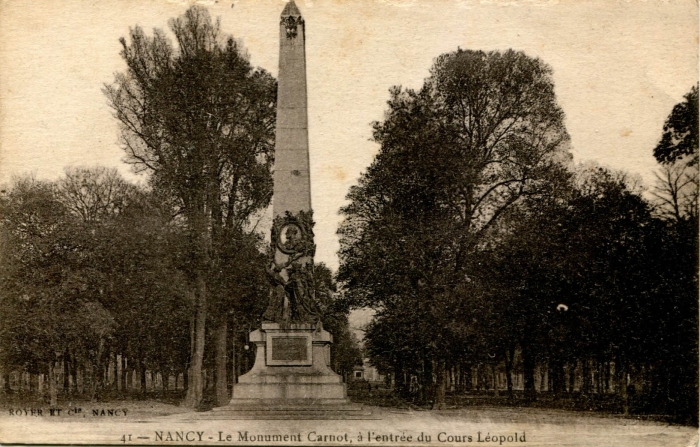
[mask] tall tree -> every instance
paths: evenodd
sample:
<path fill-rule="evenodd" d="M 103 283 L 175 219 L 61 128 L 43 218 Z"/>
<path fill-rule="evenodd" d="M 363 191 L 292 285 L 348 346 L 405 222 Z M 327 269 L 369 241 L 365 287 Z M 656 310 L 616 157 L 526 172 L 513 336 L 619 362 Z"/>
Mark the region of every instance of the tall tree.
<path fill-rule="evenodd" d="M 130 43 L 122 38 L 122 55 L 128 70 L 117 75 L 114 84 L 105 87 L 105 92 L 121 126 L 121 140 L 129 162 L 138 169 L 150 172 L 150 182 L 154 190 L 170 198 L 189 230 L 190 250 L 189 276 L 194 296 L 192 360 L 186 404 L 194 408 L 201 403 L 203 387 L 201 371 L 203 362 L 206 324 L 212 272 L 219 268 L 221 260 L 219 249 L 224 239 L 246 229 L 250 216 L 268 205 L 271 197 L 276 83 L 264 70 L 252 68 L 243 50 L 232 37 L 222 38 L 218 20 L 213 22 L 205 8 L 193 6 L 182 16 L 170 21 L 170 29 L 178 41 L 175 48 L 162 30 L 157 30 L 149 38 L 139 26 L 130 30 Z"/>
<path fill-rule="evenodd" d="M 541 61 L 511 50 L 503 53 L 459 50 L 438 57 L 422 89 L 418 91 L 393 87 L 385 120 L 374 124 L 374 140 L 381 145 L 380 152 L 359 182 L 348 194 L 351 203 L 342 210 L 346 218 L 339 230 L 341 241 L 339 277 L 356 305 L 369 305 L 386 311 L 393 309 L 402 313 L 401 321 L 430 336 L 417 342 L 427 371 L 434 367 L 437 386 L 435 400 L 440 406 L 444 390 L 444 370 L 450 340 L 459 339 L 466 329 L 462 323 L 450 317 L 466 305 L 462 289 L 468 281 L 474 256 L 488 231 L 506 210 L 525 197 L 538 194 L 560 177 L 561 163 L 568 161 L 567 145 L 568 136 L 563 123 L 563 113 L 556 102 L 550 68 Z"/>
<path fill-rule="evenodd" d="M 687 416 L 697 424 L 698 398 L 698 342 L 697 338 L 698 324 L 698 224 L 699 220 L 698 201 L 700 184 L 698 104 L 698 85 L 684 96 L 684 101 L 675 106 L 664 124 L 661 140 L 654 150 L 654 156 L 661 165 L 653 193 L 657 213 L 664 222 L 656 228 L 656 239 L 658 243 L 653 246 L 657 279 L 653 326 L 659 336 L 659 342 L 652 347 L 654 359 L 664 359 L 663 363 L 657 361 L 655 382 L 657 393 L 652 400 L 655 408 L 666 408 L 668 413 Z"/>

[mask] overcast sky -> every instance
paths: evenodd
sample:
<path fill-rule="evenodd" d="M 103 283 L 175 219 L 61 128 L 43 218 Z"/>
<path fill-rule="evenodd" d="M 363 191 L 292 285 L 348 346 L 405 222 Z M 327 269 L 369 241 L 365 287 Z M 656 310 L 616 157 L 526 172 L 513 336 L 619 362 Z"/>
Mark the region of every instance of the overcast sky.
<path fill-rule="evenodd" d="M 553 68 L 557 98 L 565 113 L 575 162 L 594 160 L 606 166 L 639 174 L 647 185 L 652 184 L 655 164 L 651 151 L 659 139 L 666 116 L 698 80 L 698 12 L 695 0 L 562 1 L 380 0 L 297 0 L 306 22 L 312 200 L 316 225 L 317 260 L 336 268 L 338 210 L 349 188 L 377 153 L 377 145 L 370 141 L 372 121 L 382 119 L 390 86 L 398 84 L 419 89 L 435 56 L 458 49 L 504 50 L 512 48 L 540 58 Z M 129 26 L 167 28 L 168 19 L 184 13 L 189 2 L 158 0 L 33 0 L 0 0 L 0 183 L 8 182 L 13 175 L 32 172 L 41 180 L 60 177 L 66 165 L 114 165 L 130 179 L 138 179 L 122 161 L 123 154 L 117 142 L 117 126 L 100 88 L 125 67 L 119 56 L 119 37 L 127 35 Z M 213 16 L 220 16 L 223 30 L 242 40 L 254 64 L 277 74 L 279 15 L 286 1 L 275 0 L 204 1 Z"/>

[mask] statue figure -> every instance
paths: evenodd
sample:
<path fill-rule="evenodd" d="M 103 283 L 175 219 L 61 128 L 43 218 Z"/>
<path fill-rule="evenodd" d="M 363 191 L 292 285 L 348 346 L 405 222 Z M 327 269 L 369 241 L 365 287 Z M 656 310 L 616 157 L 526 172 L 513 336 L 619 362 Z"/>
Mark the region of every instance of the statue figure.
<path fill-rule="evenodd" d="M 283 266 L 277 264 L 273 262 L 266 268 L 272 287 L 268 306 L 263 316 L 263 321 L 282 323 L 307 323 L 316 322 L 320 317 L 320 312 L 314 298 L 312 275 L 307 266 L 296 262 L 291 261 Z M 283 277 L 283 270 L 285 270 L 288 280 Z"/>
<path fill-rule="evenodd" d="M 288 301 L 286 297 L 285 287 L 288 282 L 280 275 L 282 269 L 273 261 L 266 269 L 271 285 L 270 297 L 267 309 L 263 315 L 263 321 L 276 322 L 284 321 L 289 319 L 288 307 Z"/>
<path fill-rule="evenodd" d="M 289 279 L 285 288 L 286 293 L 289 299 L 291 310 L 291 322 L 313 322 L 321 316 L 317 305 L 314 299 L 314 288 L 311 271 L 306 265 L 302 265 L 298 263 L 292 263 L 288 270 Z"/>

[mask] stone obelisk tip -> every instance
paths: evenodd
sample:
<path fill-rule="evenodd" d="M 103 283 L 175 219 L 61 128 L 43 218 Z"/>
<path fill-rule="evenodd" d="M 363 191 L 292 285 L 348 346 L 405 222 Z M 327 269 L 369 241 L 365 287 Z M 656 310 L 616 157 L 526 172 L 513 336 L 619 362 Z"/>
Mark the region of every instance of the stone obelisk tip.
<path fill-rule="evenodd" d="M 281 14 L 281 17 L 285 17 L 292 16 L 298 17 L 302 16 L 298 8 L 293 0 L 290 0 L 285 6 Z"/>

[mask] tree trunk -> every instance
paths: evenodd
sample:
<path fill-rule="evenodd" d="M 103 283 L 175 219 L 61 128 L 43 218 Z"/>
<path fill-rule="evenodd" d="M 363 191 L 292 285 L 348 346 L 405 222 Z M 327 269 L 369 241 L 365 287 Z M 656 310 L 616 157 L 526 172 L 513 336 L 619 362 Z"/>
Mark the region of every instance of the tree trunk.
<path fill-rule="evenodd" d="M 67 395 L 70 391 L 70 372 L 69 352 L 67 347 L 63 354 L 63 359 L 62 365 L 63 369 L 62 392 Z"/>
<path fill-rule="evenodd" d="M 196 330 L 195 332 L 196 322 L 196 316 L 194 311 L 190 318 L 190 352 L 189 350 L 185 371 L 185 375 L 184 379 L 185 385 L 185 390 L 189 390 L 189 382 L 188 378 L 191 367 L 193 355 L 195 348 Z M 196 304 L 196 299 L 195 294 L 193 294 L 193 299 Z M 195 310 L 196 306 L 195 304 Z"/>
<path fill-rule="evenodd" d="M 575 380 L 576 372 L 576 361 L 575 358 L 571 364 L 570 362 L 569 369 L 569 393 L 574 393 Z"/>
<path fill-rule="evenodd" d="M 489 369 L 490 373 L 490 378 L 491 388 L 494 389 L 495 393 L 494 395 L 497 396 L 499 395 L 498 384 L 496 369 L 495 365 L 492 362 Z"/>
<path fill-rule="evenodd" d="M 103 365 L 104 347 L 104 340 L 101 336 L 98 345 L 98 349 L 96 357 L 96 364 L 92 370 L 92 381 L 91 400 L 93 401 L 97 400 L 99 389 L 103 387 L 103 383 L 104 377 L 102 363 Z"/>
<path fill-rule="evenodd" d="M 406 382 L 404 373 L 403 366 L 399 361 L 394 364 L 394 371 L 395 389 L 398 390 L 399 395 L 404 396 L 408 396 L 408 387 Z"/>
<path fill-rule="evenodd" d="M 147 392 L 146 381 L 146 369 L 144 361 L 142 358 L 139 358 L 139 393 L 143 395 Z"/>
<path fill-rule="evenodd" d="M 629 413 L 629 401 L 630 397 L 628 393 L 628 387 L 627 378 L 628 370 L 626 362 L 622 361 L 618 356 L 616 359 L 615 367 L 617 378 L 617 389 L 620 399 L 621 397 L 623 414 L 628 415 Z"/>
<path fill-rule="evenodd" d="M 236 339 L 236 335 L 235 318 L 232 330 L 232 364 L 231 369 L 232 375 L 231 380 L 234 387 L 237 382 L 238 377 L 237 372 L 237 355 L 236 351 L 237 347 Z"/>
<path fill-rule="evenodd" d="M 126 393 L 128 390 L 128 379 L 127 381 L 128 373 L 128 368 L 126 356 L 123 353 L 121 356 L 121 368 L 122 374 L 121 381 L 122 379 L 122 384 L 121 388 L 123 393 Z"/>
<path fill-rule="evenodd" d="M 236 375 L 236 382 L 238 379 L 242 374 L 242 364 L 241 357 L 245 357 L 245 352 L 241 352 L 239 351 L 238 359 L 236 363 L 236 372 L 235 377 Z"/>
<path fill-rule="evenodd" d="M 10 384 L 10 372 L 4 369 L 3 370 L 2 374 L 3 382 L 3 392 L 6 393 L 11 393 L 12 391 Z"/>
<path fill-rule="evenodd" d="M 71 349 L 69 352 L 70 355 L 69 360 L 69 373 L 70 371 L 69 380 L 69 389 L 71 394 L 79 394 L 78 385 L 78 375 L 79 363 L 75 354 L 75 351 Z"/>
<path fill-rule="evenodd" d="M 78 363 L 77 359 L 74 359 L 75 363 L 76 373 L 76 389 L 79 395 L 84 395 L 85 389 L 84 385 L 85 379 L 85 371 L 83 362 Z"/>
<path fill-rule="evenodd" d="M 535 377 L 535 364 L 534 355 L 531 353 L 529 345 L 521 345 L 522 350 L 524 383 L 524 390 L 525 398 L 529 400 L 536 400 Z"/>
<path fill-rule="evenodd" d="M 464 369 L 465 380 L 464 378 L 465 385 L 465 391 L 470 392 L 473 390 L 473 375 L 472 366 L 471 364 L 467 364 L 463 367 Z"/>
<path fill-rule="evenodd" d="M 427 403 L 433 396 L 434 391 L 433 382 L 433 361 L 429 359 L 423 359 L 422 363 L 421 374 L 419 381 L 420 385 L 419 400 L 422 403 Z"/>
<path fill-rule="evenodd" d="M 56 362 L 53 360 L 49 362 L 49 369 L 48 373 L 49 379 L 49 398 L 51 407 L 57 407 L 57 381 Z"/>
<path fill-rule="evenodd" d="M 120 375 L 119 377 L 120 368 L 118 355 L 115 348 L 112 352 L 112 358 L 109 363 L 113 363 L 113 382 L 112 387 L 115 391 L 119 391 Z"/>
<path fill-rule="evenodd" d="M 515 345 L 511 343 L 505 348 L 505 370 L 507 389 L 507 396 L 508 400 L 512 400 L 514 398 L 513 393 L 513 383 L 512 376 L 513 366 L 515 351 Z"/>
<path fill-rule="evenodd" d="M 93 387 L 93 369 L 92 362 L 86 358 L 83 362 L 83 391 L 87 398 L 91 398 L 91 394 Z"/>
<path fill-rule="evenodd" d="M 435 375 L 435 396 L 432 408 L 438 410 L 445 409 L 446 406 L 445 401 L 446 388 L 445 365 L 445 360 L 439 360 L 436 362 Z"/>
<path fill-rule="evenodd" d="M 558 358 L 554 358 L 549 361 L 549 377 L 551 384 L 551 389 L 553 393 L 554 398 L 557 399 L 559 398 L 563 389 L 564 383 L 564 377 L 563 362 Z"/>
<path fill-rule="evenodd" d="M 228 395 L 227 378 L 227 334 L 228 330 L 226 318 L 224 317 L 215 330 L 214 339 L 215 337 L 216 353 L 216 386 L 216 404 L 219 406 L 227 405 L 229 401 Z"/>
<path fill-rule="evenodd" d="M 196 303 L 195 310 L 194 349 L 192 353 L 190 367 L 188 388 L 184 404 L 190 408 L 198 408 L 202 402 L 203 396 L 203 381 L 202 372 L 205 342 L 205 331 L 207 296 L 207 291 L 206 284 L 203 272 L 200 272 L 197 279 L 197 290 L 195 296 Z"/>
<path fill-rule="evenodd" d="M 608 387 L 610 382 L 609 375 L 610 371 L 609 370 L 609 364 L 606 360 L 601 363 L 602 370 L 601 381 L 601 393 L 606 394 L 608 393 Z"/>
<path fill-rule="evenodd" d="M 582 360 L 582 377 L 581 394 L 589 394 L 590 390 L 590 376 L 589 363 L 587 357 Z"/>
<path fill-rule="evenodd" d="M 463 390 L 462 372 L 461 363 L 457 363 L 454 367 L 454 391 L 456 395 L 461 393 Z"/>

